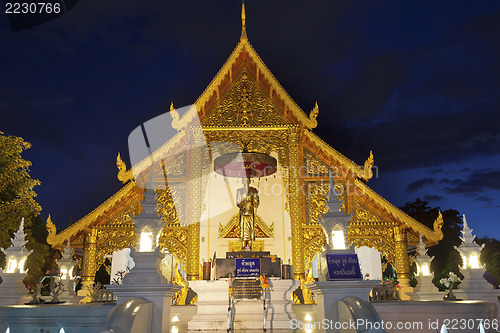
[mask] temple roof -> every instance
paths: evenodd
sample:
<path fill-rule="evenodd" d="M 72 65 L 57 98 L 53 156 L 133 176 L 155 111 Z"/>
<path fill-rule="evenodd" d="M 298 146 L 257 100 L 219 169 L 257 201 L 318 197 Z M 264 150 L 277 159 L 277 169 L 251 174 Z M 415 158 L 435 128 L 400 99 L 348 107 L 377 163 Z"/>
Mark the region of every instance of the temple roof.
<path fill-rule="evenodd" d="M 359 193 L 353 192 L 345 198 L 348 205 L 346 211 L 365 210 L 387 225 L 399 225 L 410 231 L 409 244 L 417 244 L 419 232 L 428 245 L 435 245 L 443 236 L 439 223 L 432 231 L 388 202 L 366 185 L 366 181 L 371 177 L 365 177 L 373 163 L 373 156 L 369 166 L 361 167 L 340 153 L 311 131 L 317 126 L 318 107 L 316 103 L 308 115 L 296 104 L 267 67 L 249 42 L 246 32 L 244 6 L 243 4 L 242 17 L 242 31 L 240 40 L 231 54 L 220 70 L 194 104 L 181 118 L 172 118 L 172 125 L 179 133 L 154 152 L 155 156 L 165 156 L 170 152 L 175 152 L 180 143 L 186 140 L 186 128 L 198 117 L 204 130 L 208 129 L 241 128 L 239 129 L 274 128 L 278 130 L 292 126 L 300 130 L 302 146 L 321 164 L 330 167 L 338 167 L 349 171 L 335 181 L 354 188 L 363 189 Z M 56 234 L 54 225 L 48 222 L 47 226 L 49 230 L 48 243 L 61 248 L 68 238 L 77 239 L 84 232 L 88 231 L 90 227 L 102 224 L 114 219 L 126 212 L 133 212 L 135 216 L 140 210 L 140 202 L 143 190 L 136 185 L 131 170 L 127 171 L 125 165 L 118 155 L 117 164 L 120 170 L 118 177 L 124 184 L 122 188 L 90 213 L 60 233 Z M 238 89 L 237 84 L 244 84 L 243 89 L 250 89 L 252 94 L 257 94 L 263 105 L 258 122 L 249 117 L 243 124 L 234 117 L 220 113 L 230 108 L 224 102 L 230 103 L 232 90 Z M 145 175 L 151 166 L 151 159 L 145 159 L 133 167 L 135 173 Z M 322 176 L 320 180 L 329 181 L 328 177 Z"/>

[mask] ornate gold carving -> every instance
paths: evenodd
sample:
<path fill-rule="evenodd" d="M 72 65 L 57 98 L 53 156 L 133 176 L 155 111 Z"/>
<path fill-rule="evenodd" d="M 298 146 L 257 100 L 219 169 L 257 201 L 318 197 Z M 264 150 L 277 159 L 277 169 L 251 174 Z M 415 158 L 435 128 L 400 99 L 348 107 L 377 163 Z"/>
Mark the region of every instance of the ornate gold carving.
<path fill-rule="evenodd" d="M 239 212 L 230 219 L 228 223 L 224 227 L 221 222 L 219 228 L 219 238 L 239 238 Z M 263 221 L 261 217 L 256 214 L 255 217 L 256 221 L 255 226 L 256 238 L 272 238 L 274 230 L 274 222 L 269 226 Z"/>
<path fill-rule="evenodd" d="M 442 227 L 444 223 L 443 217 L 441 211 L 439 210 L 438 216 L 434 222 L 433 225 L 433 230 L 435 234 L 439 235 L 439 236 L 441 240 L 443 236 Z"/>
<path fill-rule="evenodd" d="M 378 250 L 387 260 L 393 264 L 395 264 L 395 256 L 393 236 L 393 228 L 389 227 L 378 227 L 356 226 L 352 226 L 352 223 L 348 230 L 348 237 L 349 243 L 353 244 L 355 247 L 359 247 L 363 246 L 372 247 Z"/>
<path fill-rule="evenodd" d="M 366 246 L 375 248 L 385 256 L 391 263 L 395 264 L 395 255 L 393 234 L 393 225 L 387 222 L 363 206 L 358 202 L 354 202 L 354 213 L 348 231 L 348 240 L 357 247 Z"/>
<path fill-rule="evenodd" d="M 167 223 L 167 226 L 180 225 L 179 218 L 179 214 L 182 220 L 184 220 L 184 210 L 185 208 L 182 204 L 184 203 L 184 199 L 180 197 L 185 195 L 185 188 L 184 184 L 177 184 L 172 186 L 169 186 L 165 189 L 159 189 L 155 190 L 157 197 L 158 210 L 157 211 L 158 215 L 161 216 L 162 220 Z M 172 191 L 177 198 L 178 205 L 176 206 L 174 199 L 172 195 Z"/>
<path fill-rule="evenodd" d="M 97 270 L 97 228 L 92 228 L 90 232 L 87 233 L 85 240 L 84 247 L 84 251 L 82 273 L 82 281 L 94 281 L 95 273 Z"/>
<path fill-rule="evenodd" d="M 370 154 L 368 158 L 365 162 L 364 164 L 364 168 L 362 173 L 358 173 L 358 177 L 360 177 L 363 181 L 367 181 L 373 177 L 373 171 L 371 170 L 373 166 L 374 162 L 374 159 L 372 151 L 370 151 Z"/>
<path fill-rule="evenodd" d="M 177 267 L 177 264 L 176 266 L 175 277 L 173 283 L 182 286 L 182 289 L 177 292 L 173 297 L 172 295 L 172 300 L 174 305 L 186 305 L 186 301 L 189 289 L 188 283 L 187 282 L 182 275 L 180 271 Z M 193 305 L 195 301 L 195 297 L 190 301 L 189 305 Z"/>
<path fill-rule="evenodd" d="M 324 163 L 317 158 L 310 152 L 306 149 L 304 149 L 304 163 L 306 167 L 307 173 L 309 175 L 318 176 L 322 175 L 325 176 L 329 174 L 329 169 L 328 165 Z"/>
<path fill-rule="evenodd" d="M 187 270 L 187 259 L 188 237 L 188 227 L 172 226 L 167 226 L 163 230 L 159 238 L 159 244 L 170 253 L 173 254 L 179 264 L 180 263 L 182 269 L 185 271 Z"/>
<path fill-rule="evenodd" d="M 242 2 L 242 10 L 241 15 L 242 25 L 242 29 L 240 39 L 241 42 L 246 41 L 248 40 L 246 30 L 246 18 L 244 2 Z"/>
<path fill-rule="evenodd" d="M 310 224 L 318 224 L 318 219 L 320 219 L 322 215 L 326 214 L 328 211 L 328 207 L 326 203 L 329 198 L 329 194 L 330 184 L 326 182 L 316 182 L 312 183 L 307 183 L 307 192 L 308 222 Z"/>
<path fill-rule="evenodd" d="M 128 170 L 127 171 L 127 167 L 125 163 L 121 158 L 120 153 L 118 153 L 116 161 L 116 165 L 119 170 L 118 175 L 117 173 L 117 178 L 124 183 L 128 182 L 131 179 L 133 179 L 133 174 L 132 169 Z"/>
<path fill-rule="evenodd" d="M 310 265 L 312 261 L 316 254 L 321 252 L 326 243 L 326 239 L 325 234 L 321 226 L 319 224 L 315 225 L 304 225 L 302 229 L 303 229 L 303 239 L 304 255 L 305 263 L 306 267 Z"/>
<path fill-rule="evenodd" d="M 319 108 L 317 102 L 316 102 L 314 107 L 310 112 L 308 120 L 309 121 L 305 123 L 305 125 L 308 129 L 312 129 L 317 127 L 318 124 L 317 119 L 316 119 L 319 113 Z"/>
<path fill-rule="evenodd" d="M 171 102 L 170 109 L 170 114 L 172 118 L 172 122 L 171 124 L 172 128 L 177 130 L 178 132 L 181 128 L 179 120 L 179 115 L 178 111 L 174 108 L 173 102 Z"/>
<path fill-rule="evenodd" d="M 246 127 L 268 125 L 276 126 L 279 125 L 286 125 L 287 121 L 278 110 L 271 101 L 251 77 L 246 69 L 243 69 L 238 77 L 216 103 L 212 110 L 203 120 L 204 126 L 239 126 Z"/>
<path fill-rule="evenodd" d="M 55 225 L 52 221 L 51 219 L 51 215 L 49 213 L 46 223 L 46 228 L 48 232 L 47 241 L 47 243 L 52 244 L 55 242 L 57 231 L 57 229 Z"/>
<path fill-rule="evenodd" d="M 228 251 L 231 252 L 235 252 L 244 250 L 240 241 L 231 241 L 231 239 L 228 243 Z M 252 243 L 252 247 L 253 251 L 264 251 L 264 240 L 256 240 Z"/>
<path fill-rule="evenodd" d="M 395 262 L 395 267 L 398 279 L 410 279 L 410 270 L 408 257 L 407 244 L 407 239 L 406 230 L 398 226 L 394 227 L 394 240 Z"/>
<path fill-rule="evenodd" d="M 200 265 L 199 261 L 200 239 L 200 223 L 199 223 L 189 225 L 187 226 L 188 232 L 188 242 L 189 246 L 187 249 L 187 264 L 186 271 L 188 280 L 199 280 L 199 265 Z"/>

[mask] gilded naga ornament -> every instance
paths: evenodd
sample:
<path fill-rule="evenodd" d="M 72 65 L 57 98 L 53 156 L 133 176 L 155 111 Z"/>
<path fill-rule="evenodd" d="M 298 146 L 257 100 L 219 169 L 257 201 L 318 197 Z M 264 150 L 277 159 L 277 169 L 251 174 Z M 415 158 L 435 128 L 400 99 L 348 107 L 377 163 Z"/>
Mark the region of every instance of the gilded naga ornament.
<path fill-rule="evenodd" d="M 444 223 L 443 218 L 441 211 L 439 211 L 438 216 L 434 222 L 433 227 L 433 231 L 436 232 L 440 232 Z"/>
<path fill-rule="evenodd" d="M 57 233 L 57 229 L 55 225 L 51 220 L 51 216 L 49 213 L 49 215 L 46 222 L 46 228 L 48 232 L 47 241 L 48 244 L 54 245 L 54 241 Z"/>
<path fill-rule="evenodd" d="M 312 129 L 317 127 L 318 124 L 317 119 L 316 119 L 319 114 L 319 107 L 317 102 L 316 102 L 314 107 L 313 108 L 310 112 L 308 122 L 305 124 L 308 129 Z"/>
<path fill-rule="evenodd" d="M 116 165 L 119 171 L 117 175 L 117 178 L 124 183 L 128 182 L 129 180 L 133 178 L 133 173 L 131 169 L 127 171 L 127 167 L 126 164 L 121 158 L 121 157 L 120 153 L 118 153 L 116 161 Z"/>
<path fill-rule="evenodd" d="M 170 114 L 172 118 L 172 122 L 171 124 L 174 129 L 178 130 L 181 128 L 179 119 L 179 115 L 178 111 L 174 108 L 173 102 L 171 102 L 170 109 Z"/>
<path fill-rule="evenodd" d="M 372 151 L 371 150 L 369 156 L 367 159 L 364 164 L 364 170 L 358 175 L 361 179 L 362 180 L 366 182 L 367 181 L 373 177 L 373 171 L 371 170 L 374 164 L 374 159 Z"/>

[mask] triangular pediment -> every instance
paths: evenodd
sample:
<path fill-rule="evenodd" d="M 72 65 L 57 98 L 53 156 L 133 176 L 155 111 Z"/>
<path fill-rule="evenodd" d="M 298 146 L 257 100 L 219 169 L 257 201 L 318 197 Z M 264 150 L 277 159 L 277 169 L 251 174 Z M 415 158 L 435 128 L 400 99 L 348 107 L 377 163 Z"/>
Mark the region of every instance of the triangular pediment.
<path fill-rule="evenodd" d="M 208 113 L 202 120 L 202 125 L 212 127 L 248 127 L 271 126 L 284 126 L 291 123 L 276 106 L 256 80 L 246 67 L 243 67 L 226 90 Z"/>
<path fill-rule="evenodd" d="M 298 125 L 310 129 L 316 127 L 317 111 L 308 117 L 292 99 L 276 79 L 247 40 L 241 40 L 226 62 L 203 93 L 195 103 L 202 126 L 211 127 L 252 127 Z"/>

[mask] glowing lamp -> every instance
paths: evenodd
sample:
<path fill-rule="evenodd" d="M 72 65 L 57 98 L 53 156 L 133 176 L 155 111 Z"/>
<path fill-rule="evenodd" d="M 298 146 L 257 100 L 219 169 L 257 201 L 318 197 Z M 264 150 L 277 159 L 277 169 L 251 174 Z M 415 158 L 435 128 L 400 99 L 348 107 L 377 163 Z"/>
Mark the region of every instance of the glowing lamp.
<path fill-rule="evenodd" d="M 140 243 L 140 252 L 152 252 L 153 248 L 153 235 L 151 231 L 149 231 L 145 230 L 141 232 Z"/>
<path fill-rule="evenodd" d="M 63 265 L 60 269 L 61 277 L 63 279 L 67 279 L 69 277 L 68 274 L 68 269 L 64 266 Z"/>
<path fill-rule="evenodd" d="M 425 245 L 423 242 L 421 234 L 420 237 L 419 243 L 417 246 L 417 252 L 418 256 L 414 259 L 415 264 L 416 262 L 417 270 L 417 275 L 420 276 L 424 276 L 426 277 L 431 276 L 430 266 L 433 258 L 427 255 L 427 248 L 426 250 Z"/>
<path fill-rule="evenodd" d="M 477 269 L 481 268 L 479 262 L 479 260 L 477 254 L 473 253 L 472 253 L 469 258 L 469 264 L 471 269 Z"/>
<path fill-rule="evenodd" d="M 343 228 L 341 226 L 337 225 L 333 228 L 332 233 L 332 245 L 333 249 L 337 250 L 342 249 L 346 249 L 345 239 L 344 234 Z"/>
<path fill-rule="evenodd" d="M 482 266 L 479 260 L 479 255 L 486 244 L 478 245 L 475 241 L 475 235 L 471 232 L 474 230 L 469 228 L 464 214 L 463 218 L 463 222 L 462 237 L 460 237 L 462 241 L 461 245 L 455 248 L 460 254 L 462 258 L 462 269 L 470 269 L 474 270 L 483 269 L 483 264 Z"/>
<path fill-rule="evenodd" d="M 10 258 L 8 262 L 7 269 L 6 268 L 6 273 L 14 273 L 17 266 L 17 262 L 15 258 Z"/>
<path fill-rule="evenodd" d="M 24 257 L 19 261 L 18 265 L 18 268 L 20 273 L 26 273 L 25 264 L 27 258 L 25 257 Z"/>

